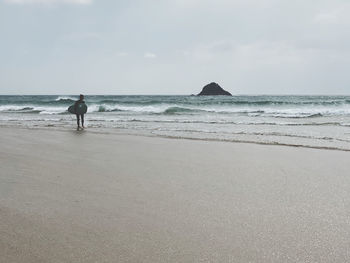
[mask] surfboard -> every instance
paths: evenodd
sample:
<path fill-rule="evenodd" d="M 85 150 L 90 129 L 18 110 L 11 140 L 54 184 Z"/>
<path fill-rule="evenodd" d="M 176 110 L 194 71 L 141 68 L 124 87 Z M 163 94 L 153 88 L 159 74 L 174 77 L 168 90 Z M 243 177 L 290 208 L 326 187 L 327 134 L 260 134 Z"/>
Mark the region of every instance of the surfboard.
<path fill-rule="evenodd" d="M 75 112 L 74 106 L 75 105 L 73 105 L 68 108 L 68 112 L 72 113 L 73 114 L 80 114 L 78 115 L 85 114 L 87 111 L 87 107 L 85 103 L 79 103 L 77 106 L 77 108 Z"/>

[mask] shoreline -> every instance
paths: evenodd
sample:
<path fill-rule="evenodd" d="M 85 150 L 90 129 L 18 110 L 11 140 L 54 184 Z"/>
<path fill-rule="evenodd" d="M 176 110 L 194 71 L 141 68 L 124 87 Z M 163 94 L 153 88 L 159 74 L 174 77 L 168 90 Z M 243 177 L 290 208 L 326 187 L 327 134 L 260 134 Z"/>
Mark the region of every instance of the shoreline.
<path fill-rule="evenodd" d="M 88 132 L 94 134 L 116 135 L 131 136 L 136 136 L 152 138 L 159 138 L 177 140 L 203 141 L 214 142 L 234 143 L 243 144 L 250 144 L 272 146 L 277 146 L 297 148 L 301 148 L 321 150 L 339 151 L 346 152 L 350 152 L 350 149 L 334 147 L 305 145 L 301 144 L 291 144 L 275 142 L 264 142 L 244 140 L 234 140 L 226 139 L 206 138 L 184 137 L 179 136 L 163 135 L 151 133 L 147 134 L 139 132 L 135 133 L 127 132 L 122 132 L 128 129 L 116 128 L 105 128 L 98 130 L 92 128 L 86 127 L 86 130 L 80 131 L 78 132 Z M 57 132 L 70 132 L 72 131 L 77 132 L 74 128 L 70 129 L 66 127 L 62 127 L 58 128 L 53 126 L 41 127 L 29 127 L 5 125 L 0 125 L 0 129 L 14 129 L 12 128 L 20 129 L 37 130 Z M 113 130 L 115 132 L 109 132 Z"/>
<path fill-rule="evenodd" d="M 88 96 L 86 101 L 89 108 L 85 121 L 90 130 L 106 132 L 186 139 L 251 143 L 336 150 L 350 151 L 350 97 L 323 96 L 237 96 L 233 97 L 221 96 L 210 97 L 172 96 Z M 19 96 L 8 98 L 0 97 L 0 126 L 48 127 L 54 129 L 73 129 L 76 122 L 75 116 L 68 113 L 67 108 L 76 102 L 76 97 L 70 96 L 53 95 L 51 96 L 30 96 L 26 98 Z"/>

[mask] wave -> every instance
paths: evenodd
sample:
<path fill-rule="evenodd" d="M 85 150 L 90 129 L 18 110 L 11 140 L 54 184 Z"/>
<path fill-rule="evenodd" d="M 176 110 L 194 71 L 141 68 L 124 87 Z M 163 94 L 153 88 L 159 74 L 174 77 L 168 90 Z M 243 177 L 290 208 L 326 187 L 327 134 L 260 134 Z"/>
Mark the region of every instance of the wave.
<path fill-rule="evenodd" d="M 348 97 L 320 96 L 245 96 L 221 97 L 215 97 L 211 96 L 207 97 L 183 96 L 92 96 L 86 100 L 98 104 L 109 104 L 113 105 L 117 104 L 126 105 L 137 105 L 141 106 L 163 104 L 180 104 L 186 106 L 214 106 L 212 105 L 220 106 L 265 106 L 341 106 L 350 104 L 350 100 Z"/>
<path fill-rule="evenodd" d="M 116 112 L 123 111 L 117 108 L 113 108 L 111 109 L 105 106 L 102 105 L 97 107 L 99 108 L 95 111 L 93 112 Z"/>
<path fill-rule="evenodd" d="M 88 112 L 93 114 L 128 115 L 171 115 L 175 117 L 187 115 L 192 116 L 205 116 L 221 118 L 225 119 L 238 117 L 261 118 L 304 119 L 330 118 L 339 116 L 347 118 L 350 114 L 350 96 L 253 96 L 211 97 L 169 96 L 87 96 L 86 101 L 88 105 Z M 72 105 L 77 98 L 73 96 L 61 96 L 0 96 L 0 112 L 12 113 L 18 111 L 46 114 L 65 114 L 67 110 L 68 106 Z"/>
<path fill-rule="evenodd" d="M 134 122 L 145 123 L 173 124 L 192 124 L 215 125 L 230 125 L 253 126 L 282 126 L 301 127 L 306 126 L 304 127 L 311 126 L 331 126 L 346 127 L 350 127 L 350 123 L 336 122 L 295 122 L 297 123 L 289 122 L 274 122 L 258 121 L 254 122 L 248 121 L 239 121 L 221 120 L 213 121 L 209 120 L 207 121 L 203 120 L 199 120 L 191 119 L 193 120 L 179 119 L 168 119 L 164 120 L 154 119 L 130 118 L 132 119 L 124 119 L 112 120 L 108 119 L 107 121 L 111 122 L 122 123 L 130 123 Z M 97 119 L 88 119 L 91 121 L 97 121 L 102 122 L 105 120 Z"/>
<path fill-rule="evenodd" d="M 96 104 L 90 106 L 89 112 L 95 112 L 97 113 L 102 112 L 106 113 L 111 112 L 124 112 L 150 114 L 175 115 L 181 115 L 188 114 L 188 115 L 204 113 L 215 114 L 232 114 L 247 115 L 251 117 L 256 117 L 260 116 L 265 117 L 288 118 L 314 118 L 326 116 L 328 112 L 329 115 L 333 113 L 329 110 L 321 112 L 311 112 L 307 109 L 292 109 L 288 110 L 280 109 L 266 109 L 266 110 L 251 108 L 240 108 L 218 107 L 188 107 L 180 105 L 174 105 L 164 104 L 149 106 L 132 105 L 128 106 L 122 105 L 110 105 L 106 104 L 100 105 Z M 344 114 L 350 114 L 350 109 L 349 112 L 344 112 Z M 339 111 L 335 111 L 334 114 L 340 113 Z"/>
<path fill-rule="evenodd" d="M 72 97 L 62 96 L 60 96 L 54 100 L 57 102 L 74 102 L 78 99 Z"/>
<path fill-rule="evenodd" d="M 232 135 L 251 135 L 255 136 L 274 137 L 284 137 L 299 138 L 315 140 L 323 140 L 328 141 L 337 140 L 346 142 L 350 142 L 350 140 L 334 138 L 333 137 L 321 136 L 316 136 L 304 135 L 288 133 L 276 132 L 250 132 L 246 131 L 238 132 L 212 131 L 208 130 L 196 129 L 185 129 L 177 128 L 175 129 L 167 129 L 169 130 L 162 129 L 162 131 L 179 132 L 201 133 L 209 134 Z"/>
<path fill-rule="evenodd" d="M 227 116 L 228 119 L 230 115 L 235 116 L 262 117 L 267 117 L 287 119 L 317 118 L 339 116 L 350 116 L 350 108 L 342 109 L 337 108 L 333 109 L 292 108 L 288 109 L 269 108 L 263 109 L 248 108 L 210 107 L 187 107 L 180 105 L 176 105 L 165 104 L 149 106 L 126 105 L 91 104 L 93 105 L 88 105 L 88 112 L 97 114 L 100 113 L 144 114 L 179 115 L 197 115 L 206 114 L 222 116 Z M 33 113 L 39 111 L 44 114 L 61 114 L 67 112 L 68 105 L 6 105 L 0 106 L 0 112 L 10 113 L 19 112 L 26 112 L 33 111 Z"/>
<path fill-rule="evenodd" d="M 113 99 L 106 99 L 108 100 L 103 100 L 93 101 L 96 103 L 105 104 L 109 104 L 113 105 L 117 104 L 130 105 L 142 105 L 140 106 L 149 105 L 154 105 L 161 104 L 164 102 L 161 100 L 135 100 Z"/>
<path fill-rule="evenodd" d="M 222 142 L 241 143 L 248 143 L 262 145 L 283 146 L 289 147 L 317 149 L 322 150 L 330 150 L 341 151 L 350 152 L 350 148 L 341 147 L 333 146 L 323 146 L 308 144 L 291 143 L 287 143 L 275 141 L 263 141 L 244 139 L 234 139 L 212 138 L 198 138 L 190 136 L 180 135 L 168 135 L 158 134 L 155 136 L 159 136 L 164 138 L 173 139 L 184 139 L 198 141 L 218 141 Z"/>
<path fill-rule="evenodd" d="M 32 107 L 28 107 L 14 106 L 10 106 L 6 107 L 2 106 L 1 108 L 0 106 L 0 112 L 9 113 L 38 113 L 41 111 L 36 109 L 35 109 Z"/>
<path fill-rule="evenodd" d="M 250 106 L 254 107 L 265 106 L 330 106 L 342 106 L 350 104 L 350 96 L 247 96 L 219 97 L 211 96 L 207 97 L 185 96 L 86 96 L 86 100 L 88 103 L 99 104 L 105 104 L 116 105 L 114 104 L 139 106 L 165 104 L 175 104 L 187 106 Z M 60 96 L 0 96 L 0 106 L 4 103 L 7 104 L 12 102 L 18 104 L 28 103 L 39 104 L 71 103 L 77 100 L 78 96 L 58 95 Z"/>
<path fill-rule="evenodd" d="M 294 114 L 282 113 L 277 112 L 275 113 L 271 113 L 270 115 L 271 117 L 282 118 L 298 119 L 303 118 L 312 118 L 323 117 L 324 115 L 320 113 L 311 114 L 307 113 L 302 113 L 302 112 L 298 114 Z"/>
<path fill-rule="evenodd" d="M 4 111 L 2 112 L 12 113 L 31 114 L 37 114 L 41 113 L 41 110 L 37 110 L 32 108 L 27 107 L 25 108 L 16 110 L 12 110 Z"/>
<path fill-rule="evenodd" d="M 0 99 L 0 107 L 3 106 L 24 106 L 29 105 L 42 106 L 46 106 L 57 105 L 55 106 L 62 105 L 67 106 L 73 104 L 76 100 L 76 99 L 68 97 L 48 98 L 42 98 L 38 97 L 40 98 L 24 98 L 13 101 L 7 100 L 9 101 L 1 101 Z"/>
<path fill-rule="evenodd" d="M 13 114 L 21 114 L 25 113 L 40 114 L 51 114 L 49 115 L 56 114 L 61 114 L 67 112 L 67 108 L 65 107 L 55 107 L 29 106 L 9 105 L 7 106 L 0 106 L 0 113 Z"/>
<path fill-rule="evenodd" d="M 164 111 L 161 113 L 168 115 L 176 114 L 181 113 L 186 113 L 197 112 L 201 110 L 198 110 L 194 109 L 179 107 L 170 107 L 168 108 Z"/>
<path fill-rule="evenodd" d="M 350 104 L 350 100 L 341 99 L 331 100 L 320 100 L 322 99 L 314 100 L 303 100 L 299 98 L 287 99 L 289 98 L 281 98 L 280 100 L 272 99 L 261 100 L 261 98 L 256 99 L 245 96 L 245 98 L 236 97 L 224 98 L 211 97 L 207 98 L 199 97 L 175 97 L 170 96 L 155 98 L 146 96 L 145 98 L 141 96 L 139 97 L 123 97 L 111 99 L 94 100 L 93 103 L 109 104 L 113 105 L 117 104 L 128 105 L 138 105 L 142 106 L 146 105 L 169 104 L 182 104 L 188 106 L 234 106 L 250 106 L 254 107 L 261 106 L 341 106 Z"/>
<path fill-rule="evenodd" d="M 14 112 L 29 111 L 34 110 L 34 108 L 30 107 L 24 107 L 22 108 L 9 108 L 6 110 L 10 112 Z"/>

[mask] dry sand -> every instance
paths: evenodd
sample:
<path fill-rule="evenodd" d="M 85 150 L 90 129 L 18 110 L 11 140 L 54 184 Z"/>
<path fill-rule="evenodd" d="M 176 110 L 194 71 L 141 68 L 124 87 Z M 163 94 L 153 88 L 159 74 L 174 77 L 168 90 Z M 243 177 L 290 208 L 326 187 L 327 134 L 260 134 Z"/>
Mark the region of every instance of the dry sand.
<path fill-rule="evenodd" d="M 183 140 L 81 132 L 0 128 L 0 262 L 220 262 L 346 262 L 350 260 L 350 175 L 349 152 L 248 144 Z"/>

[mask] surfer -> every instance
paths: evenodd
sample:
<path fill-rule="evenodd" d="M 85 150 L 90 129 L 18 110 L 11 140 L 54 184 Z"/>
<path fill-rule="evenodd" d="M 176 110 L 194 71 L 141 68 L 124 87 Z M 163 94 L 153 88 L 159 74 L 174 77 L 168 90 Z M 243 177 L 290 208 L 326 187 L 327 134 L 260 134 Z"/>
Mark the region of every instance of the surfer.
<path fill-rule="evenodd" d="M 80 118 L 81 120 L 81 126 L 84 130 L 85 126 L 84 128 L 84 114 L 78 114 L 76 113 L 77 123 L 77 130 L 81 129 L 80 128 Z M 80 94 L 79 100 L 76 101 L 74 105 L 74 112 L 76 112 L 77 112 L 77 107 L 78 109 L 79 104 L 85 104 L 84 97 L 84 95 Z"/>

